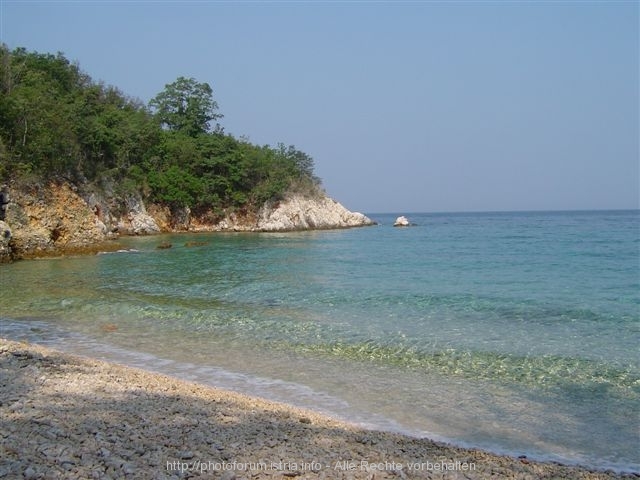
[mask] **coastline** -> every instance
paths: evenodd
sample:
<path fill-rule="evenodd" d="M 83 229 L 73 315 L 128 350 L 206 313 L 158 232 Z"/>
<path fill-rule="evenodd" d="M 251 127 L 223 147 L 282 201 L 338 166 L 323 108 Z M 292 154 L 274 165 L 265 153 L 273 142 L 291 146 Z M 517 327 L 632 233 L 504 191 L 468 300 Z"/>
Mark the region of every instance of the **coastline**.
<path fill-rule="evenodd" d="M 558 478 L 591 479 L 638 478 L 634 473 L 624 474 L 497 455 L 474 449 L 466 449 L 392 433 L 371 431 L 299 408 L 197 384 L 133 368 L 63 353 L 35 345 L 0 339 L 0 477 L 42 478 L 53 475 L 59 478 L 185 478 L 193 476 L 208 478 L 397 478 Z"/>
<path fill-rule="evenodd" d="M 4 186 L 0 215 L 0 264 L 20 259 L 95 253 L 99 251 L 116 249 L 117 239 L 126 236 L 152 235 L 165 233 L 230 232 L 279 232 L 352 228 L 375 225 L 373 221 L 361 213 L 351 211 L 319 189 L 313 192 L 288 194 L 280 201 L 268 201 L 258 208 L 241 211 L 223 211 L 224 215 L 209 211 L 199 216 L 192 214 L 188 207 L 172 213 L 168 207 L 144 201 L 140 195 L 122 198 L 99 191 L 87 184 L 76 185 L 67 181 L 57 182 L 52 181 L 27 187 Z"/>

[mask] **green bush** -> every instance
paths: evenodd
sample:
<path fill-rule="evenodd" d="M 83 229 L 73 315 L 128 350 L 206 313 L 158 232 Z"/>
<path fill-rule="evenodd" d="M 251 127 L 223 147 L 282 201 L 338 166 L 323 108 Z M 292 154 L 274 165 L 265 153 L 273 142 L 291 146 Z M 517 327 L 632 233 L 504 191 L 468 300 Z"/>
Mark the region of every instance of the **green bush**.
<path fill-rule="evenodd" d="M 128 97 L 116 88 L 95 82 L 61 54 L 42 54 L 18 48 L 11 51 L 4 45 L 0 45 L 0 179 L 38 176 L 42 179 L 65 177 L 97 182 L 108 179 L 116 186 L 116 193 L 122 195 L 137 193 L 172 208 L 188 207 L 195 210 L 220 212 L 225 208 L 258 209 L 265 201 L 281 199 L 289 191 L 317 194 L 320 181 L 313 173 L 313 158 L 291 146 L 258 146 L 224 133 L 220 124 L 210 125 L 221 118 L 209 84 L 181 77 L 167 86 L 146 106 L 139 101 Z"/>

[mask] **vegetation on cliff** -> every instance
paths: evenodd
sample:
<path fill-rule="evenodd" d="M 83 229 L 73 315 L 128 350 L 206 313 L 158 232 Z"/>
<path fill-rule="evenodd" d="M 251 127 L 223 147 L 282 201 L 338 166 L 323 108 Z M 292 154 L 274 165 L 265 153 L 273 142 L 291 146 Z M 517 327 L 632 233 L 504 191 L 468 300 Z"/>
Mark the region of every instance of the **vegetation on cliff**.
<path fill-rule="evenodd" d="M 222 118 L 209 84 L 182 77 L 170 84 L 147 105 L 126 95 L 116 88 L 96 82 L 62 54 L 43 54 L 19 48 L 10 51 L 6 45 L 0 45 L 0 182 L 17 179 L 47 180 L 61 178 L 75 182 L 102 184 L 105 180 L 117 186 L 120 194 L 139 193 L 151 201 L 169 206 L 173 210 L 189 207 L 193 212 L 220 212 L 224 209 L 256 210 L 266 201 L 280 199 L 290 190 L 318 192 L 319 180 L 313 173 L 313 158 L 291 146 L 259 146 L 225 133 L 218 121 Z"/>

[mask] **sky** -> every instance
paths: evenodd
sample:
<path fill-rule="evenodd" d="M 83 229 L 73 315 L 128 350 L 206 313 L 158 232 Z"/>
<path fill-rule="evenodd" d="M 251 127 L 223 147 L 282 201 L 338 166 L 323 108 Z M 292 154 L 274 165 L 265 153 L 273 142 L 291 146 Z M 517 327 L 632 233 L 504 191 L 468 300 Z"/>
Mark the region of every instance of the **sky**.
<path fill-rule="evenodd" d="M 639 70 L 639 3 L 635 1 L 434 2 L 338 1 L 277 2 L 175 1 L 56 1 L 0 0 L 0 40 L 11 49 L 21 47 L 42 53 L 62 53 L 92 77 L 146 103 L 180 75 L 211 84 L 225 131 L 261 145 L 290 144 L 312 156 L 326 192 L 350 209 L 367 213 L 603 209 L 640 209 Z"/>

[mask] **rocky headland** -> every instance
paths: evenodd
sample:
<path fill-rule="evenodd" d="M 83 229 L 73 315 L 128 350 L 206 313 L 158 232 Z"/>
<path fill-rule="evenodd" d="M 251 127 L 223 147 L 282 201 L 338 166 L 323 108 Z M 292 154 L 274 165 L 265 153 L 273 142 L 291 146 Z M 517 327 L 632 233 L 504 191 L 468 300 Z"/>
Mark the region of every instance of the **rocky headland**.
<path fill-rule="evenodd" d="M 310 194 L 290 194 L 280 201 L 267 202 L 255 211 L 226 211 L 215 214 L 208 212 L 195 214 L 187 208 L 172 211 L 168 207 L 146 202 L 140 194 L 116 195 L 112 186 L 77 185 L 68 181 L 51 181 L 47 183 L 17 184 L 5 185 L 2 190 L 2 208 L 0 212 L 0 262 L 23 258 L 117 249 L 117 243 L 112 241 L 122 235 L 145 235 L 170 232 L 259 231 L 269 232 L 301 230 L 347 228 L 372 225 L 372 221 L 363 214 L 352 212 L 320 191 Z"/>

